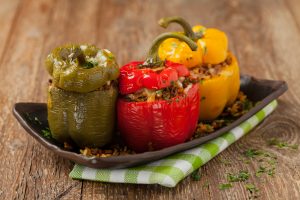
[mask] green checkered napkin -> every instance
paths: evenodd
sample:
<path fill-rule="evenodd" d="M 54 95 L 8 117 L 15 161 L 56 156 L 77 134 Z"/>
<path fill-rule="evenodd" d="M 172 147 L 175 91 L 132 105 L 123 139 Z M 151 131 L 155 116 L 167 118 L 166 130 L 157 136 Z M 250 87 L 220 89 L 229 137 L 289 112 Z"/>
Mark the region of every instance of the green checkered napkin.
<path fill-rule="evenodd" d="M 192 149 L 181 152 L 151 163 L 136 167 L 124 169 L 95 169 L 76 164 L 69 175 L 71 178 L 98 181 L 104 182 L 121 183 L 148 184 L 159 184 L 168 187 L 174 187 L 183 179 L 197 169 L 202 166 L 247 133 L 258 124 L 274 110 L 277 105 L 277 101 L 275 100 L 269 104 L 250 118 L 228 132 L 219 137 Z"/>

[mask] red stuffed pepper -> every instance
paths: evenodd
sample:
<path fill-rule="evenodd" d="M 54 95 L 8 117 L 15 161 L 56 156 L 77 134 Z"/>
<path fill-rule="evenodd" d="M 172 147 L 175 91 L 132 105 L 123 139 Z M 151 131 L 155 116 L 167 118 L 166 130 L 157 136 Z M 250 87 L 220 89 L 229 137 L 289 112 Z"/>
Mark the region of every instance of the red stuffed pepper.
<path fill-rule="evenodd" d="M 120 72 L 119 83 L 120 97 L 118 101 L 118 127 L 125 142 L 129 147 L 137 152 L 141 152 L 160 149 L 184 142 L 191 137 L 195 130 L 197 124 L 199 113 L 199 102 L 198 84 L 194 84 L 197 80 L 191 80 L 189 71 L 184 65 L 170 62 L 171 61 L 160 61 L 157 55 L 157 50 L 161 42 L 168 38 L 176 38 L 184 41 L 189 45 L 192 50 L 196 50 L 197 46 L 192 40 L 180 34 L 169 33 L 165 33 L 157 37 L 150 49 L 148 57 L 145 62 L 136 61 L 121 67 Z"/>

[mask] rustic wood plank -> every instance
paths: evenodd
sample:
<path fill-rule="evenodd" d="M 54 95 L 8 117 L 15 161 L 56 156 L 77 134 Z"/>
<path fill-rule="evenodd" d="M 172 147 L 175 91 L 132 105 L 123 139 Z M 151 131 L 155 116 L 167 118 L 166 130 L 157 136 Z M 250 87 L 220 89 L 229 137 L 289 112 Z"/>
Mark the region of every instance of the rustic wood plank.
<path fill-rule="evenodd" d="M 42 54 L 47 36 L 50 30 L 47 28 L 52 15 L 55 2 L 27 0 L 29 1 L 22 1 L 18 13 L 19 17 L 16 20 L 6 48 L 6 52 L 3 56 L 3 61 L 0 68 L 1 77 L 0 101 L 1 112 L 0 117 L 1 143 L 0 148 L 2 152 L 0 156 L 1 161 L 0 176 L 1 199 L 53 199 L 57 196 L 64 196 L 68 191 L 72 187 L 81 189 L 81 182 L 72 181 L 68 177 L 68 172 L 72 166 L 71 162 L 59 158 L 31 139 L 17 123 L 11 114 L 11 109 L 14 102 L 23 101 L 45 101 L 45 95 L 40 96 L 43 92 L 38 93 L 35 91 L 45 91 L 47 83 L 47 79 L 40 80 L 44 73 L 40 73 L 43 65 L 44 55 Z M 77 194 L 81 195 L 79 190 Z"/>
<path fill-rule="evenodd" d="M 248 199 L 250 194 L 245 188 L 243 183 L 236 183 L 230 190 L 220 191 L 217 186 L 226 180 L 226 173 L 245 169 L 253 173 L 259 166 L 259 162 L 253 161 L 247 164 L 237 160 L 247 148 L 259 148 L 274 153 L 278 158 L 278 164 L 274 178 L 269 177 L 257 178 L 252 174 L 249 181 L 261 189 L 261 199 L 300 199 L 300 163 L 299 150 L 276 149 L 267 145 L 268 139 L 275 136 L 292 143 L 300 143 L 299 129 L 300 91 L 298 86 L 300 50 L 298 46 L 300 42 L 299 27 L 300 17 L 297 11 L 299 5 L 298 1 L 268 0 L 257 2 L 249 0 L 211 1 L 182 0 L 168 1 L 145 1 L 93 0 L 88 3 L 79 0 L 63 1 L 43 1 L 26 0 L 19 2 L 15 1 L 4 1 L 5 6 L 0 8 L 0 24 L 3 28 L 0 34 L 0 85 L 0 152 L 0 167 L 0 199 L 9 199 L 141 199 L 147 197 L 147 199 Z M 87 181 L 77 181 L 69 179 L 68 174 L 74 164 L 53 154 L 26 135 L 24 130 L 18 125 L 10 113 L 14 102 L 23 101 L 32 101 L 45 102 L 48 75 L 43 66 L 43 60 L 53 47 L 66 43 L 91 43 L 103 48 L 107 48 L 116 54 L 120 66 L 132 60 L 143 59 L 152 39 L 164 30 L 156 24 L 159 17 L 181 15 L 194 24 L 201 23 L 209 27 L 217 27 L 228 33 L 231 49 L 238 57 L 242 72 L 262 78 L 283 79 L 288 82 L 290 89 L 281 99 L 279 107 L 262 125 L 211 161 L 202 168 L 202 180 L 193 182 L 189 176 L 175 188 L 171 189 L 155 185 L 106 184 Z M 225 159 L 230 162 L 230 167 L 223 164 Z M 178 26 L 172 25 L 171 30 L 179 30 Z M 1 49 L 5 48 L 6 52 L 1 54 Z M 4 22 L 2 16 L 7 16 Z"/>
<path fill-rule="evenodd" d="M 3 56 L 3 52 L 6 47 L 7 44 L 10 39 L 9 36 L 13 31 L 14 25 L 15 22 L 18 17 L 18 12 L 19 8 L 18 6 L 20 1 L 18 0 L 1 0 L 0 3 L 0 25 L 1 29 L 0 36 L 0 64 Z"/>
<path fill-rule="evenodd" d="M 294 21 L 297 25 L 299 32 L 300 30 L 300 12 L 299 14 L 300 5 L 299 1 L 295 0 L 285 0 L 287 8 L 288 7 L 290 11 L 290 12 L 294 19 Z"/>
<path fill-rule="evenodd" d="M 234 45 L 234 49 L 239 59 L 242 73 L 252 74 L 257 77 L 261 77 L 273 79 L 279 79 L 286 80 L 290 88 L 290 89 L 283 98 L 288 101 L 299 104 L 300 102 L 296 94 L 300 93 L 299 89 L 296 85 L 299 75 L 299 68 L 298 64 L 300 51 L 296 44 L 300 41 L 300 36 L 292 14 L 291 14 L 283 1 L 269 2 L 271 1 L 263 1 L 259 4 L 244 4 L 240 7 L 237 8 L 238 12 L 235 16 L 243 16 L 244 20 L 240 20 L 236 25 L 237 29 L 232 30 L 230 35 L 233 36 L 231 41 Z M 256 15 L 253 19 L 253 10 L 257 10 L 261 10 Z M 283 30 L 289 30 L 287 31 L 278 31 L 278 29 Z M 233 9 L 230 13 L 235 13 Z M 246 21 L 249 23 L 244 23 Z"/>

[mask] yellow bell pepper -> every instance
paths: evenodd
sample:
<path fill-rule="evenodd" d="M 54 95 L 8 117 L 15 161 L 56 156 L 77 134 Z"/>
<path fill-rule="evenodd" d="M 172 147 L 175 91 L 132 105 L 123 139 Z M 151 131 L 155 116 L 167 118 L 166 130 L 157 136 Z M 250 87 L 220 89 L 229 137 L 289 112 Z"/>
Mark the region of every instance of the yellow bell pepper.
<path fill-rule="evenodd" d="M 201 81 L 199 85 L 199 90 L 201 97 L 200 109 L 199 120 L 212 120 L 218 117 L 222 112 L 226 105 L 230 105 L 234 102 L 238 94 L 240 86 L 240 82 L 239 67 L 236 58 L 229 52 L 228 55 L 232 60 L 231 64 L 223 68 L 219 75 L 220 76 L 215 76 L 211 78 Z"/>
<path fill-rule="evenodd" d="M 199 90 L 201 97 L 199 120 L 212 120 L 218 117 L 222 112 L 226 105 L 232 104 L 235 100 L 238 94 L 240 84 L 239 67 L 236 58 L 228 50 L 228 40 L 225 33 L 217 29 L 210 28 L 206 29 L 205 27 L 198 25 L 192 28 L 186 21 L 179 17 L 170 17 L 168 18 L 162 18 L 159 22 L 160 25 L 165 28 L 171 23 L 178 23 L 183 27 L 185 35 L 197 42 L 198 47 L 198 51 L 192 51 L 185 43 L 175 39 L 166 39 L 161 45 L 159 49 L 159 56 L 162 61 L 166 59 L 174 62 L 183 64 L 191 69 L 191 68 L 200 67 L 208 64 L 212 66 L 224 62 L 229 57 L 231 57 L 232 62 L 228 65 L 222 68 L 218 75 L 212 77 L 204 80 L 201 80 L 199 84 Z"/>
<path fill-rule="evenodd" d="M 202 64 L 217 64 L 223 62 L 227 58 L 228 46 L 228 41 L 227 37 L 225 33 L 217 29 L 211 28 L 206 28 L 200 25 L 195 26 L 192 28 L 186 21 L 181 18 L 177 17 L 171 17 L 169 18 L 163 18 L 158 22 L 161 26 L 166 28 L 169 24 L 174 22 L 180 24 L 184 29 L 185 35 L 192 39 L 197 43 L 198 47 L 198 51 L 193 51 L 189 48 L 187 44 L 177 39 L 173 38 L 167 39 L 160 45 L 159 52 L 160 59 L 164 60 L 166 59 L 174 62 L 181 63 L 188 67 L 193 67 L 198 66 Z"/>
<path fill-rule="evenodd" d="M 203 50 L 203 63 L 208 64 L 217 64 L 222 62 L 227 58 L 228 46 L 228 41 L 227 37 L 225 33 L 217 29 L 211 28 L 206 29 L 206 28 L 200 25 L 198 25 L 193 27 L 193 31 L 197 34 L 202 33 L 203 37 L 198 40 L 198 44 L 200 44 Z"/>

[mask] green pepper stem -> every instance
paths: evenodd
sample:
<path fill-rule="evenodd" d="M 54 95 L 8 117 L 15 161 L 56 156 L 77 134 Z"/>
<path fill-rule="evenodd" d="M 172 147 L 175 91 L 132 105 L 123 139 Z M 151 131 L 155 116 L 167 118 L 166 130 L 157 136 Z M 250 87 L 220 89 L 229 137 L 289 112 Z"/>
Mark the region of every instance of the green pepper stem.
<path fill-rule="evenodd" d="M 196 51 L 198 46 L 197 45 L 195 42 L 186 36 L 178 33 L 167 32 L 169 33 L 164 33 L 155 38 L 149 50 L 147 58 L 145 62 L 145 64 L 151 64 L 156 63 L 160 61 L 160 59 L 158 55 L 158 50 L 161 43 L 165 40 L 169 38 L 176 38 L 185 42 L 190 47 L 192 51 Z"/>
<path fill-rule="evenodd" d="M 185 35 L 195 41 L 196 40 L 200 38 L 193 32 L 191 25 L 187 22 L 187 21 L 180 17 L 176 16 L 172 17 L 169 17 L 161 18 L 158 23 L 159 23 L 160 26 L 164 28 L 167 28 L 170 23 L 176 23 L 180 25 L 181 25 L 184 30 Z"/>

